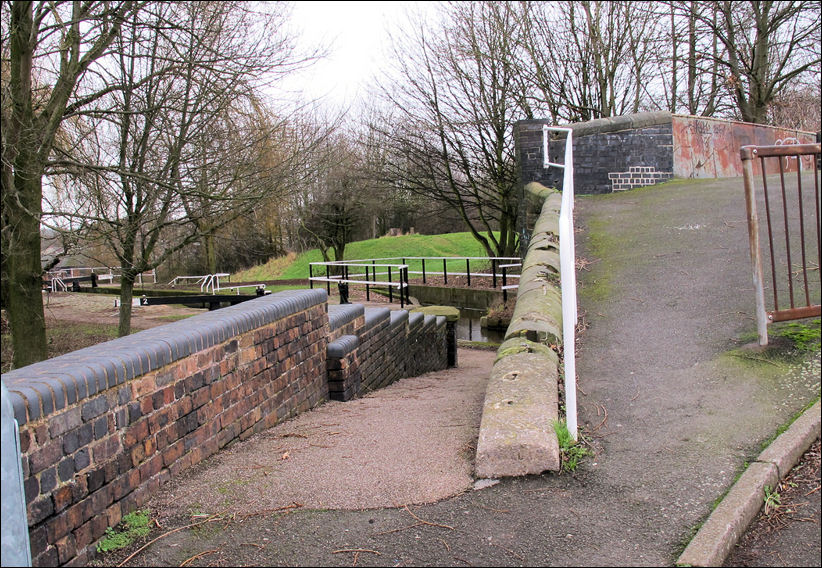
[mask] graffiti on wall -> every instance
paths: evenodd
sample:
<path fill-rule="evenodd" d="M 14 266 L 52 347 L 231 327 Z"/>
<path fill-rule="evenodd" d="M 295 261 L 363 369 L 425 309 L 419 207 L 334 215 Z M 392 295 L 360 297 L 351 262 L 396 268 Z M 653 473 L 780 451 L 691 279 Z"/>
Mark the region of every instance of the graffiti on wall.
<path fill-rule="evenodd" d="M 672 118 L 674 163 L 674 176 L 678 178 L 714 178 L 742 176 L 742 163 L 740 157 L 740 147 L 747 145 L 769 145 L 795 143 L 814 143 L 813 134 L 800 131 L 739 122 L 674 115 Z M 798 161 L 794 158 L 783 161 L 784 171 L 796 171 Z M 778 163 L 768 164 L 768 174 L 778 172 Z M 757 159 L 754 163 L 756 173 L 760 173 Z M 809 160 L 803 167 L 811 168 L 812 164 Z"/>

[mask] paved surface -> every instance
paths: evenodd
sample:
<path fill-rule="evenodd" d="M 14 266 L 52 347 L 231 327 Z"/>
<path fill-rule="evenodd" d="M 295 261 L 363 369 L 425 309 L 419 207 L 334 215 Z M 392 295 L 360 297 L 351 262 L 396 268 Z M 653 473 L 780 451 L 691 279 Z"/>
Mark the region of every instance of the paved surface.
<path fill-rule="evenodd" d="M 237 510 L 226 506 L 226 492 L 199 491 L 224 456 L 198 466 L 182 500 L 171 486 L 152 503 L 163 524 L 151 537 L 167 535 L 128 561 L 127 565 L 204 565 L 526 565 L 572 565 L 605 566 L 672 565 L 739 472 L 762 452 L 761 444 L 820 393 L 819 355 L 807 361 L 788 362 L 737 349 L 755 329 L 741 179 L 672 184 L 623 194 L 578 199 L 579 254 L 590 263 L 579 275 L 584 330 L 578 352 L 580 421 L 594 453 L 575 472 L 506 479 L 480 490 L 471 490 L 464 480 L 456 495 L 435 500 L 405 494 L 392 506 L 381 502 L 381 480 L 367 468 L 325 469 L 322 493 L 356 484 L 365 493 L 339 510 L 307 487 L 315 501 L 300 503 L 306 488 L 272 484 Z M 370 413 L 380 413 L 380 396 L 356 402 L 361 427 L 346 423 L 345 430 L 371 461 L 388 456 L 374 442 L 383 436 L 396 445 L 408 444 L 436 454 L 448 451 L 455 468 L 472 459 L 469 445 L 456 452 L 440 444 L 444 428 L 424 429 L 418 419 L 429 407 L 441 414 L 433 399 L 466 394 L 463 388 L 446 389 L 457 376 L 436 381 L 423 377 L 426 388 L 405 407 L 395 398 L 391 412 L 395 421 L 418 421 L 402 434 L 368 423 Z M 249 438 L 237 462 L 247 465 L 290 461 Z M 286 424 L 266 434 L 283 442 L 305 442 L 311 438 L 287 437 L 286 433 L 308 435 Z M 350 406 L 329 406 L 324 421 L 327 435 Z M 457 404 L 466 408 L 459 423 L 479 423 L 466 401 Z M 478 367 L 466 373 L 478 382 L 488 375 Z M 125 555 L 107 557 L 103 563 L 115 566 Z M 384 467 L 407 463 L 392 456 Z M 429 489 L 437 481 L 425 481 L 418 489 Z M 169 532 L 195 522 L 195 527 Z M 237 487 L 244 478 L 237 469 Z M 819 565 L 818 556 L 807 565 Z"/>

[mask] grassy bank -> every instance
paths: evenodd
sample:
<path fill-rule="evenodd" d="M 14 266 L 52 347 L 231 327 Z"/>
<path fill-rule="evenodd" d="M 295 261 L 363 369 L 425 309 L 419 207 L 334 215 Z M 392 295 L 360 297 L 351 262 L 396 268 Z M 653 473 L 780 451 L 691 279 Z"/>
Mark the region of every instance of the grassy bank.
<path fill-rule="evenodd" d="M 409 235 L 394 237 L 384 237 L 347 244 L 345 256 L 347 260 L 360 259 L 418 257 L 431 257 L 452 256 L 481 257 L 487 255 L 481 245 L 468 232 L 434 235 Z M 309 278 L 309 263 L 323 261 L 319 249 L 313 249 L 297 255 L 293 253 L 287 256 L 275 258 L 264 264 L 233 274 L 230 279 L 236 282 L 262 280 Z M 463 267 L 452 261 L 449 265 L 449 270 Z"/>

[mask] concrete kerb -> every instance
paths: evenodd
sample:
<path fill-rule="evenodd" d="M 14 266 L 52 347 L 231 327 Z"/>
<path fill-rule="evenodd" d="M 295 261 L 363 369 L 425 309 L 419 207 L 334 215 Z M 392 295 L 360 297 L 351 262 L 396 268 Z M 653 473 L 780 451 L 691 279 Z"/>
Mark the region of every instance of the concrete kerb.
<path fill-rule="evenodd" d="M 677 560 L 677 566 L 721 566 L 736 544 L 763 506 L 766 486 L 774 488 L 799 460 L 804 453 L 820 435 L 820 400 L 809 408 L 783 433 L 774 440 L 745 471 L 705 522 Z"/>

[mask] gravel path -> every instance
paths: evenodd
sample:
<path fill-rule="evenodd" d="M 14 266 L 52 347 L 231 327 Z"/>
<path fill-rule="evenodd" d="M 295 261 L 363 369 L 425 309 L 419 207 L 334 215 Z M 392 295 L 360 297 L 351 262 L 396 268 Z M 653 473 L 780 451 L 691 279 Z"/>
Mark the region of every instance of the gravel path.
<path fill-rule="evenodd" d="M 463 492 L 473 484 L 473 458 L 487 379 L 495 356 L 493 351 L 459 350 L 459 367 L 401 380 L 388 387 L 349 402 L 328 402 L 320 407 L 231 446 L 166 486 L 151 506 L 161 514 L 171 506 L 175 510 L 198 510 L 204 513 L 236 512 L 243 514 L 260 510 L 270 510 L 298 503 L 305 507 L 319 509 L 363 509 L 435 502 Z"/>

